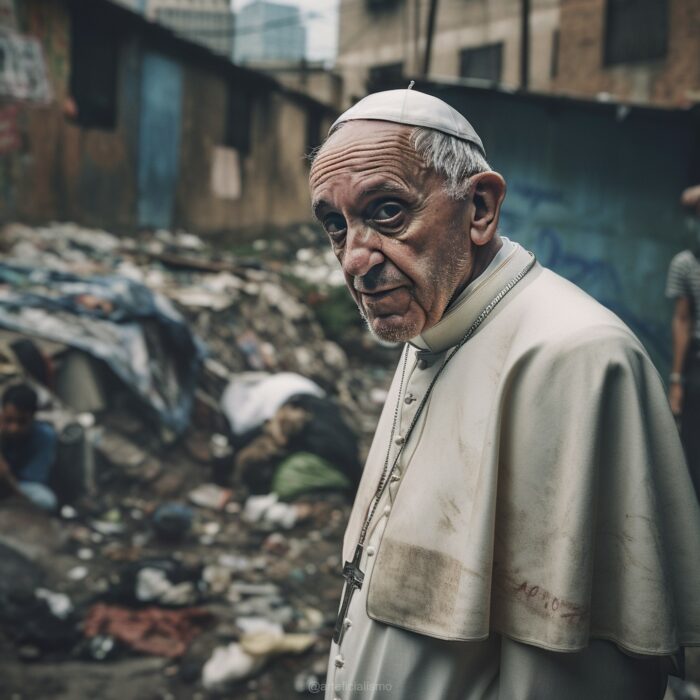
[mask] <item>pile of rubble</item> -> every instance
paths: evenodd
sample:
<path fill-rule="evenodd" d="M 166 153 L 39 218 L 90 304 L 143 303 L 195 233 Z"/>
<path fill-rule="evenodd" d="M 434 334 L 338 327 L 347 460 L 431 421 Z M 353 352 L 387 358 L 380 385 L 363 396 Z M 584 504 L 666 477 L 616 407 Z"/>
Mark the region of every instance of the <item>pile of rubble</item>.
<path fill-rule="evenodd" d="M 29 380 L 40 393 L 42 418 L 54 424 L 61 438 L 55 486 L 62 504 L 58 514 L 46 517 L 19 500 L 0 501 L 0 556 L 6 571 L 0 583 L 0 668 L 8 698 L 111 697 L 106 679 L 131 677 L 113 688 L 114 696 L 157 697 L 207 697 L 234 693 L 236 697 L 283 698 L 314 691 L 322 679 L 340 585 L 340 543 L 363 456 L 381 408 L 397 351 L 374 344 L 346 300 L 336 266 L 314 231 L 304 228 L 282 243 L 259 242 L 238 251 L 212 246 L 192 234 L 164 232 L 124 238 L 67 224 L 33 228 L 13 223 L 2 230 L 0 277 L 0 385 Z"/>

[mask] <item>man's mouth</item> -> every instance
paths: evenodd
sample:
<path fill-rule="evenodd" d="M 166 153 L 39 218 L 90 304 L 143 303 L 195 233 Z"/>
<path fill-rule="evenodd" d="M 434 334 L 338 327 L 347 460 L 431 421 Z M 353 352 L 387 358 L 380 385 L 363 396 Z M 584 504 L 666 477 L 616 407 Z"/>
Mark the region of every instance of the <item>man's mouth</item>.
<path fill-rule="evenodd" d="M 365 311 L 374 317 L 397 315 L 402 315 L 406 313 L 410 304 L 410 296 L 409 291 L 404 285 L 384 289 L 359 292 L 362 305 Z"/>
<path fill-rule="evenodd" d="M 359 294 L 364 297 L 372 299 L 373 301 L 377 301 L 383 298 L 400 289 L 400 287 L 394 287 L 381 290 L 365 291 L 359 291 Z"/>

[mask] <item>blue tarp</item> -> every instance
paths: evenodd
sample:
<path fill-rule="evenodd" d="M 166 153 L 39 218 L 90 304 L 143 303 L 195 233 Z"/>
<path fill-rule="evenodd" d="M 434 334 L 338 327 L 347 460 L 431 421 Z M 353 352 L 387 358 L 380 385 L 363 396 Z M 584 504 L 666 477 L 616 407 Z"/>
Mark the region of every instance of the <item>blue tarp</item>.
<path fill-rule="evenodd" d="M 62 343 L 85 352 L 102 361 L 153 411 L 164 425 L 179 434 L 188 424 L 197 380 L 204 353 L 204 345 L 190 330 L 186 322 L 168 300 L 135 281 L 123 277 L 111 276 L 84 277 L 54 270 L 0 263 L 0 327 Z"/>

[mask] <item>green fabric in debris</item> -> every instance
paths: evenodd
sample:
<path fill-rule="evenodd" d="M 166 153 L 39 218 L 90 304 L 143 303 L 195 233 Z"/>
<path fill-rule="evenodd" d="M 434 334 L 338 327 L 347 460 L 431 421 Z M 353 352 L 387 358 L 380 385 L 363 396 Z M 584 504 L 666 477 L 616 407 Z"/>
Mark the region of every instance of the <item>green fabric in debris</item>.
<path fill-rule="evenodd" d="M 280 499 L 288 500 L 309 492 L 321 490 L 345 490 L 350 488 L 350 480 L 329 462 L 318 455 L 306 452 L 297 452 L 284 459 L 277 468 L 272 483 L 272 491 L 278 494 Z"/>

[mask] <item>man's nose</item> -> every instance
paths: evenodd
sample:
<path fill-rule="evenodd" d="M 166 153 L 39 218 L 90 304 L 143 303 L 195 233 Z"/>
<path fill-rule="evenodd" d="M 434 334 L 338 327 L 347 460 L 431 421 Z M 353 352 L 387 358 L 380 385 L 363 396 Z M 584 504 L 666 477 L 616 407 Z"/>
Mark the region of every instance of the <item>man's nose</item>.
<path fill-rule="evenodd" d="M 382 243 L 381 236 L 370 228 L 365 226 L 359 226 L 355 228 L 348 227 L 342 265 L 344 272 L 351 277 L 361 277 L 365 275 L 374 267 L 384 262 L 385 257 L 382 251 Z"/>

